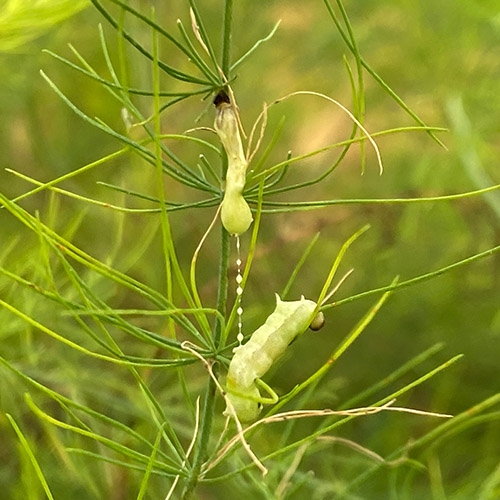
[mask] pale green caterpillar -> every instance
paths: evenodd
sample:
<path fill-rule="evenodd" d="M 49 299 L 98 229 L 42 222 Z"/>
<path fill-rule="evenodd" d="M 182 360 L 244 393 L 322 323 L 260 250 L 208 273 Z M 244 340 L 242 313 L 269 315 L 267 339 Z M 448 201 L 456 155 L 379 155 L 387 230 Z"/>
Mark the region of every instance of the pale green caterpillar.
<path fill-rule="evenodd" d="M 234 349 L 234 355 L 230 363 L 226 383 L 226 395 L 240 421 L 247 422 L 255 420 L 261 411 L 261 403 L 277 403 L 277 395 L 260 380 L 270 368 L 277 358 L 283 354 L 290 343 L 310 326 L 314 330 L 320 329 L 324 323 L 323 313 L 319 312 L 314 315 L 317 310 L 317 305 L 314 301 L 303 298 L 297 301 L 284 301 L 276 294 L 276 307 L 274 311 L 266 320 L 251 336 L 247 343 Z M 272 398 L 263 398 L 259 391 L 258 385 L 265 388 Z M 232 414 L 228 404 L 224 414 L 228 416 Z"/>
<path fill-rule="evenodd" d="M 228 168 L 225 183 L 225 190 L 221 208 L 221 218 L 223 226 L 230 234 L 239 235 L 245 232 L 249 227 L 253 219 L 250 208 L 242 195 L 246 179 L 246 172 L 248 164 L 243 149 L 236 114 L 227 94 L 222 89 L 214 100 L 216 112 L 214 127 L 225 149 L 228 160 Z"/>

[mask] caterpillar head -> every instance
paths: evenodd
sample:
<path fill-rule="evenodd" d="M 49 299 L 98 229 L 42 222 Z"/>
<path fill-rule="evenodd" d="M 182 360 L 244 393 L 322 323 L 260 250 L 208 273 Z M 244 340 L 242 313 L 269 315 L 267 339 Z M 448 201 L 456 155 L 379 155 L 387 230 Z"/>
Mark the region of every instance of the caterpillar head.
<path fill-rule="evenodd" d="M 325 318 L 323 312 L 319 311 L 318 312 L 311 322 L 309 326 L 309 329 L 313 331 L 317 331 L 324 327 L 325 322 Z"/>

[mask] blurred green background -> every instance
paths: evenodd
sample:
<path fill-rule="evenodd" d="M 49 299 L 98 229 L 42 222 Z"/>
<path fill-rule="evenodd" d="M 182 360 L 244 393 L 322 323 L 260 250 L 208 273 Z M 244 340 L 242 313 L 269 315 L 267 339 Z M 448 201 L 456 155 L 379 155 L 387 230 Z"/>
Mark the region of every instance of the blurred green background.
<path fill-rule="evenodd" d="M 386 171 L 379 177 L 373 153 L 367 146 L 368 165 L 362 176 L 356 147 L 332 178 L 316 187 L 293 195 L 293 200 L 422 197 L 463 192 L 481 188 L 481 176 L 500 184 L 498 161 L 500 150 L 500 5 L 493 1 L 466 0 L 358 2 L 345 3 L 363 57 L 428 125 L 448 127 L 449 133 L 439 135 L 449 151 L 442 149 L 424 132 L 399 133 L 378 139 Z M 382 205 L 344 205 L 290 215 L 271 215 L 264 217 L 261 238 L 245 298 L 245 329 L 250 332 L 272 308 L 273 294 L 283 288 L 295 263 L 315 233 L 321 231 L 320 239 L 291 294 L 316 298 L 338 248 L 355 230 L 368 222 L 373 228 L 349 250 L 344 266 L 356 271 L 336 295 L 340 298 L 390 283 L 395 275 L 407 280 L 497 245 L 500 239 L 500 194 L 446 202 Z M 327 407 L 337 406 L 437 342 L 445 344 L 428 369 L 460 352 L 465 358 L 397 403 L 455 415 L 500 391 L 500 255 L 496 255 L 393 295 L 363 335 L 333 369 L 321 395 Z M 98 39 L 98 23 L 106 23 L 91 6 L 14 47 L 4 42 L 5 27 L 0 26 L 0 191 L 13 198 L 31 187 L 5 170 L 12 169 L 45 182 L 117 150 L 119 143 L 83 122 L 59 100 L 38 73 L 42 68 L 77 106 L 120 129 L 120 109 L 95 82 L 90 82 L 42 51 L 44 47 L 71 59 L 67 44 L 72 43 L 96 68 L 106 71 Z M 306 89 L 324 92 L 351 108 L 351 86 L 341 57 L 347 52 L 321 1 L 240 1 L 235 3 L 233 42 L 235 59 L 282 19 L 276 35 L 242 66 L 233 87 L 248 130 L 263 105 L 291 92 Z M 105 261 L 110 252 L 123 268 L 139 239 L 156 225 L 154 217 L 118 216 L 61 196 L 57 203 L 45 192 L 24 200 L 22 205 L 62 230 L 81 216 L 73 239 L 89 253 Z M 495 419 L 452 436 L 438 451 L 444 492 L 433 490 L 427 479 L 416 480 L 400 498 L 470 498 L 500 463 L 500 423 Z M 351 125 L 337 108 L 312 99 L 295 100 L 274 109 L 269 118 L 270 129 L 286 114 L 285 127 L 275 154 L 277 158 L 291 149 L 295 155 L 347 137 Z M 371 305 L 373 298 L 329 310 L 322 334 L 304 336 L 293 347 L 273 376 L 273 386 L 283 392 L 310 374 Z M 357 420 L 346 432 L 349 438 L 383 455 L 430 430 L 433 422 L 403 415 L 387 415 Z M 136 202 L 96 184 L 100 180 L 140 191 L 152 189 L 155 174 L 127 157 L 67 182 L 66 188 L 91 197 L 132 206 Z M 0 211 L 0 264 L 7 269 L 29 274 L 36 237 L 20 226 L 6 211 Z M 371 132 L 415 123 L 366 75 L 366 127 Z M 173 232 L 187 264 L 215 211 L 173 214 Z M 164 123 L 165 132 L 177 133 L 195 126 L 212 126 L 212 111 L 197 97 L 173 107 Z M 0 310 L 1 355 L 30 366 L 16 339 L 26 327 Z M 154 237 L 139 261 L 131 260 L 130 272 L 160 290 L 163 283 L 156 267 L 161 246 Z M 198 272 L 202 295 L 212 306 L 215 301 L 217 254 L 216 236 L 211 237 Z M 9 443 L 16 442 L 3 413 L 25 414 L 22 397 L 12 393 L 2 371 L 0 432 Z M 157 20 L 172 29 L 177 18 L 190 25 L 186 1 L 157 2 Z M 0 449 L 0 481 L 14 492 L 15 477 L 28 468 L 11 459 L 11 444 Z M 220 42 L 221 2 L 199 0 L 199 6 L 216 46 Z M 358 489 L 359 498 L 389 498 L 390 486 L 382 473 Z M 150 74 L 135 51 L 130 50 L 131 85 L 151 88 Z M 35 374 L 40 362 L 52 370 L 49 379 L 59 379 L 57 353 L 44 350 L 42 362 L 36 356 L 31 362 Z M 307 170 L 320 171 L 329 155 L 304 162 L 294 174 L 297 179 L 307 178 Z M 195 161 L 199 152 L 180 143 L 173 146 L 177 154 Z M 7 279 L 0 278 L 0 298 L 18 293 Z M 355 477 L 360 470 L 335 463 L 335 474 Z M 178 187 L 171 197 L 185 200 L 197 196 Z M 116 53 L 116 34 L 105 26 L 111 53 Z M 120 249 L 112 242 L 123 231 Z M 52 311 L 38 310 L 41 320 Z M 31 297 L 30 308 L 39 307 Z"/>

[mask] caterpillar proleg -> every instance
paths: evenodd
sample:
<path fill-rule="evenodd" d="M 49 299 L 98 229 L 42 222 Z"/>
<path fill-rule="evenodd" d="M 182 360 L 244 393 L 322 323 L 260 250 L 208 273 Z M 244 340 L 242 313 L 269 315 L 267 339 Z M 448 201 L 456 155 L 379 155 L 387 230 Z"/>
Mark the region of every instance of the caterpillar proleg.
<path fill-rule="evenodd" d="M 226 176 L 224 197 L 221 208 L 221 218 L 223 226 L 231 234 L 240 235 L 248 229 L 253 219 L 250 208 L 242 195 L 246 179 L 246 171 L 248 164 L 244 153 L 238 126 L 238 121 L 234 109 L 227 94 L 221 90 L 214 100 L 216 111 L 214 126 L 226 152 L 228 160 L 228 168 Z"/>
<path fill-rule="evenodd" d="M 260 380 L 270 368 L 277 358 L 283 354 L 290 343 L 316 321 L 320 313 L 313 317 L 317 307 L 316 303 L 303 297 L 297 301 L 283 301 L 276 293 L 276 307 L 274 311 L 266 320 L 251 336 L 247 343 L 234 349 L 234 355 L 231 361 L 226 381 L 226 390 L 227 396 L 239 419 L 244 422 L 255 420 L 261 411 L 261 402 L 266 401 L 261 396 L 258 386 Z M 230 415 L 229 407 L 225 409 L 224 415 Z M 316 323 L 315 329 L 321 328 L 322 324 Z M 320 322 L 324 323 L 324 317 Z"/>

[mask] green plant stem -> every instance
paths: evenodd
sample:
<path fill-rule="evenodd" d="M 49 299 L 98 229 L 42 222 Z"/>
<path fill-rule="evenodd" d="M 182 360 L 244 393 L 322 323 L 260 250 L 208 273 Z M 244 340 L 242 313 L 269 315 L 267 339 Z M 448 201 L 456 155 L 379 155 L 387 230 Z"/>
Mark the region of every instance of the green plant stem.
<path fill-rule="evenodd" d="M 221 236 L 219 268 L 219 279 L 217 301 L 216 309 L 221 313 L 221 317 L 225 317 L 228 291 L 228 280 L 227 273 L 229 265 L 230 236 L 221 224 Z M 222 331 L 222 325 L 219 319 L 217 322 L 214 334 L 214 344 L 219 347 Z"/>
<path fill-rule="evenodd" d="M 201 426 L 194 458 L 191 477 L 186 484 L 182 498 L 188 500 L 191 496 L 197 483 L 202 465 L 207 455 L 207 450 L 213 422 L 216 389 L 215 382 L 209 377 L 203 405 L 203 414 L 201 420 Z M 226 308 L 228 285 L 227 273 L 229 262 L 230 237 L 228 232 L 221 226 L 221 235 L 220 246 L 221 248 L 219 266 L 219 281 L 217 301 L 217 309 L 224 318 Z M 223 326 L 220 320 L 217 319 L 214 332 L 214 343 L 217 347 L 220 341 Z"/>
<path fill-rule="evenodd" d="M 12 426 L 19 440 L 20 445 L 30 462 L 35 471 L 36 476 L 41 484 L 42 487 L 46 495 L 49 500 L 55 500 L 52 494 L 46 479 L 33 451 L 27 439 L 24 435 L 22 431 L 14 419 L 9 413 L 4 414 Z"/>
<path fill-rule="evenodd" d="M 345 498 L 344 495 L 353 490 L 365 481 L 385 464 L 402 456 L 404 457 L 423 449 L 427 446 L 436 446 L 437 441 L 443 441 L 457 430 L 460 430 L 461 426 L 474 419 L 474 418 L 500 403 L 500 392 L 489 398 L 470 408 L 469 408 L 453 418 L 445 422 L 418 439 L 396 450 L 387 456 L 384 462 L 380 463 L 368 468 L 348 485 L 339 498 Z"/>
<path fill-rule="evenodd" d="M 216 386 L 212 378 L 209 378 L 205 394 L 201 419 L 201 426 L 194 455 L 192 472 L 184 488 L 182 499 L 187 500 L 191 498 L 198 481 L 202 465 L 207 455 L 207 450 L 212 428 L 215 404 Z M 224 318 L 226 310 L 228 283 L 227 273 L 229 264 L 229 235 L 221 225 L 220 253 L 219 270 L 219 279 L 217 301 L 217 309 Z M 231 26 L 233 4 L 233 0 L 226 0 L 223 21 L 223 36 L 222 69 L 225 75 L 228 75 L 230 64 Z M 216 346 L 220 343 L 222 328 L 221 322 L 217 320 L 215 325 L 214 334 L 214 342 Z M 224 157 L 222 166 L 223 176 L 224 179 L 227 168 L 227 159 Z"/>
<path fill-rule="evenodd" d="M 344 299 L 339 300 L 327 305 L 323 306 L 323 310 L 357 300 L 375 294 L 392 290 L 405 288 L 416 285 L 450 271 L 477 260 L 488 257 L 500 251 L 500 245 L 494 247 L 478 253 L 466 258 L 434 271 L 420 275 L 415 278 L 410 279 L 386 286 L 359 293 Z"/>
<path fill-rule="evenodd" d="M 198 443 L 195 449 L 192 471 L 185 485 L 181 498 L 187 500 L 191 498 L 198 482 L 201 468 L 207 454 L 207 448 L 212 428 L 215 402 L 215 396 L 216 388 L 215 383 L 210 376 L 205 395 L 203 405 L 203 413 L 200 420 L 201 424 L 200 432 L 197 439 Z"/>
<path fill-rule="evenodd" d="M 222 70 L 224 74 L 229 80 L 230 58 L 231 36 L 231 27 L 233 7 L 233 0 L 226 0 L 223 21 L 223 38 L 222 61 Z"/>
<path fill-rule="evenodd" d="M 215 405 L 216 385 L 210 376 L 207 386 L 203 403 L 203 413 L 200 420 L 201 424 L 200 431 L 197 441 L 191 474 L 185 485 L 181 499 L 185 500 L 191 498 L 199 478 L 201 467 L 207 455 L 207 450 L 212 428 Z M 227 273 L 229 262 L 229 243 L 230 239 L 229 235 L 221 225 L 221 249 L 219 265 L 219 283 L 217 301 L 217 309 L 224 317 L 226 307 L 228 284 Z M 216 322 L 214 333 L 214 342 L 217 346 L 220 340 L 223 326 L 219 318 Z"/>

